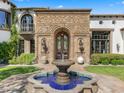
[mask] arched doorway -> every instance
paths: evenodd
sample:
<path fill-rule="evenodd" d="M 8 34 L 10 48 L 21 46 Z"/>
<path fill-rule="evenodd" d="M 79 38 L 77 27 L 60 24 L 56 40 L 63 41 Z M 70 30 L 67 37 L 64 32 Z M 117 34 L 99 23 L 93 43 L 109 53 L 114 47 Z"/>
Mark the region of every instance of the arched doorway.
<path fill-rule="evenodd" d="M 55 42 L 55 58 L 60 60 L 65 59 L 69 59 L 69 34 L 61 29 L 56 35 Z"/>

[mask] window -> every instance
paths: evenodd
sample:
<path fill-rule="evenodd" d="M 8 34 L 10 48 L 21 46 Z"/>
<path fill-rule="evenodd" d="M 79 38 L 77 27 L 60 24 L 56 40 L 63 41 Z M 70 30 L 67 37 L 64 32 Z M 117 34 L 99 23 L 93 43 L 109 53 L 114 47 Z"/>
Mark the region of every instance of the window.
<path fill-rule="evenodd" d="M 92 53 L 109 53 L 110 51 L 110 32 L 105 32 L 101 31 L 103 32 L 95 31 L 93 32 L 92 33 Z"/>
<path fill-rule="evenodd" d="M 30 40 L 30 51 L 31 53 L 35 53 L 35 41 L 34 40 Z"/>
<path fill-rule="evenodd" d="M 19 43 L 19 54 L 24 53 L 24 40 L 20 40 Z"/>
<path fill-rule="evenodd" d="M 21 31 L 26 32 L 33 31 L 33 17 L 30 15 L 24 15 L 21 20 Z"/>
<path fill-rule="evenodd" d="M 11 18 L 10 13 L 0 10 L 0 29 L 6 29 L 10 28 L 11 22 Z"/>

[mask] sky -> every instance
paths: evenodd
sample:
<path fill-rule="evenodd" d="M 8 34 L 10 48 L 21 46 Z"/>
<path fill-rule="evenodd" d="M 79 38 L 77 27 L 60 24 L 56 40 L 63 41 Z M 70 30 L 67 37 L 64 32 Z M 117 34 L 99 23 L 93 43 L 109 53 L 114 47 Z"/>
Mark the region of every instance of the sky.
<path fill-rule="evenodd" d="M 92 9 L 92 12 L 90 13 L 95 14 L 124 14 L 124 0 L 10 0 L 18 7 L 44 7 L 48 8 L 48 7 L 52 9 L 69 9 L 67 8 L 72 9 L 80 9 L 85 8 Z"/>

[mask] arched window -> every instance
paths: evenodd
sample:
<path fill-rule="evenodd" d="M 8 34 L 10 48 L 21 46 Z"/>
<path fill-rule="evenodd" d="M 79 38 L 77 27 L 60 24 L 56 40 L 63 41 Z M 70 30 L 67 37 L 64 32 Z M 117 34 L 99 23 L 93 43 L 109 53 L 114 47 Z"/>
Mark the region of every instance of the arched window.
<path fill-rule="evenodd" d="M 34 31 L 33 30 L 33 17 L 30 15 L 24 15 L 21 20 L 21 31 L 26 32 Z"/>

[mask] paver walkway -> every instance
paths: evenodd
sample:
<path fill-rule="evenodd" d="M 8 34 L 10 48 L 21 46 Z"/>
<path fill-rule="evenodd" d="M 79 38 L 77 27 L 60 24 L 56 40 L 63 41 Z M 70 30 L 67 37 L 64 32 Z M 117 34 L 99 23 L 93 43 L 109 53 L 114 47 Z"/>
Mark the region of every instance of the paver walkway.
<path fill-rule="evenodd" d="M 124 82 L 114 77 L 103 75 L 95 75 L 99 81 L 98 82 L 99 87 L 100 89 L 98 93 L 124 93 Z"/>

